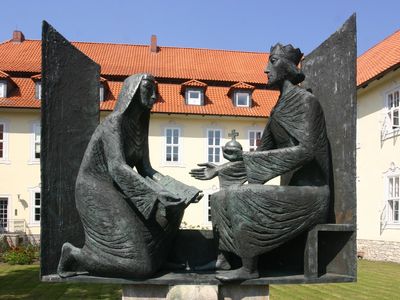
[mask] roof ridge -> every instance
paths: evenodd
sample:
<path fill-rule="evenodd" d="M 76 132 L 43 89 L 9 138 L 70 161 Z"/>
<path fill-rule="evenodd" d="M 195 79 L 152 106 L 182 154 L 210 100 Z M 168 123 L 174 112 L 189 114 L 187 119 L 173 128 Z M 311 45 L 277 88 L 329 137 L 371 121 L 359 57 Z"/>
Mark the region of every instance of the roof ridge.
<path fill-rule="evenodd" d="M 5 40 L 1 42 L 0 41 L 0 45 L 7 43 L 12 41 L 12 39 L 7 39 L 9 40 Z"/>
<path fill-rule="evenodd" d="M 363 53 L 362 54 L 357 57 L 360 58 L 370 51 L 371 50 L 380 45 L 387 40 L 391 38 L 398 33 L 400 33 L 400 29 L 397 29 L 397 30 L 388 36 L 378 42 L 374 45 L 372 46 Z"/>
<path fill-rule="evenodd" d="M 265 54 L 269 54 L 269 52 L 244 50 L 221 49 L 207 48 L 190 47 L 168 46 L 162 46 L 158 45 L 159 49 L 160 48 L 187 49 L 195 50 L 208 51 L 216 51 L 227 52 L 244 53 Z M 147 44 L 139 44 L 117 43 L 105 42 L 83 41 L 69 41 L 73 44 L 87 44 L 108 45 L 130 46 L 150 47 L 149 46 L 151 45 Z M 24 43 L 28 41 L 32 42 L 41 42 L 41 40 L 35 39 L 25 39 Z M 9 40 L 5 42 L 9 42 L 12 40 Z"/>

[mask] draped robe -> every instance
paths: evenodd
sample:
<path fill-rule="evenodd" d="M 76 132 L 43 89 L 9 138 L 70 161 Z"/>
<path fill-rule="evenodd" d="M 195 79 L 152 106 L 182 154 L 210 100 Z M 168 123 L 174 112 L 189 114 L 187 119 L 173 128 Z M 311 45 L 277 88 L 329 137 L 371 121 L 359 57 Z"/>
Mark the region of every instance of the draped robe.
<path fill-rule="evenodd" d="M 256 152 L 243 152 L 243 162 L 249 184 L 235 184 L 212 195 L 211 200 L 211 210 L 213 225 L 219 240 L 219 246 L 220 250 L 232 252 L 242 257 L 254 257 L 270 251 L 316 224 L 326 222 L 330 197 L 329 181 L 330 171 L 330 155 L 323 111 L 317 98 L 307 91 L 297 86 L 291 86 L 285 94 L 281 96 L 271 114 L 262 136 L 261 143 Z M 281 186 L 263 185 L 269 180 L 277 176 L 281 176 Z"/>
<path fill-rule="evenodd" d="M 81 262 L 83 269 L 94 275 L 107 276 L 124 276 L 138 278 L 148 277 L 158 271 L 166 259 L 173 237 L 178 230 L 183 214 L 184 208 L 171 209 L 165 217 L 157 213 L 157 203 L 158 191 L 144 177 L 151 177 L 156 171 L 152 169 L 149 159 L 148 136 L 150 110 L 144 110 L 140 115 L 136 113 L 136 109 L 141 105 L 139 89 L 143 74 L 137 74 L 126 79 L 114 111 L 97 127 L 90 141 L 81 164 L 76 184 L 76 205 L 85 231 L 85 243 L 81 252 Z"/>

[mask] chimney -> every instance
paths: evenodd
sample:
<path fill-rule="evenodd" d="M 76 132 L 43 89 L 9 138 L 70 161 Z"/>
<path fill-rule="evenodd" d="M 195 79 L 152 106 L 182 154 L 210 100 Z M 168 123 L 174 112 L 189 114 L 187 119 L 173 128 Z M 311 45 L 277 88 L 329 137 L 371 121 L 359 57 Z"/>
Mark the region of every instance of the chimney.
<path fill-rule="evenodd" d="M 150 52 L 155 53 L 159 52 L 158 51 L 157 41 L 157 37 L 156 35 L 152 35 L 151 37 Z"/>
<path fill-rule="evenodd" d="M 13 31 L 13 33 L 12 42 L 17 43 L 22 43 L 25 39 L 24 34 L 20 31 L 17 30 Z"/>

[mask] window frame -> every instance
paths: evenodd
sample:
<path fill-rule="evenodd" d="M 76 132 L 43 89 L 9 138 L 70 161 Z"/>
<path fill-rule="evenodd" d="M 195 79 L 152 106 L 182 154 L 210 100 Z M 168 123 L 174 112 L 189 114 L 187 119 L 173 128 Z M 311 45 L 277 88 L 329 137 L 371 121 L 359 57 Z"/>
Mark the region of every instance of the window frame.
<path fill-rule="evenodd" d="M 36 82 L 35 80 L 35 97 L 37 100 L 41 100 L 42 98 L 42 84 L 41 80 L 37 80 Z"/>
<path fill-rule="evenodd" d="M 5 121 L 0 119 L 0 125 L 2 125 L 3 129 L 3 137 L 1 141 L 0 139 L 0 143 L 2 143 L 2 147 L 3 153 L 1 158 L 0 156 L 0 164 L 10 164 L 9 157 L 9 145 L 8 122 Z"/>
<path fill-rule="evenodd" d="M 31 164 L 39 164 L 40 162 L 41 148 L 40 150 L 38 159 L 36 156 L 36 146 L 37 142 L 36 137 L 37 129 L 39 133 L 39 147 L 40 149 L 41 133 L 41 124 L 38 120 L 37 122 L 32 123 L 31 127 L 30 146 L 30 159 L 28 163 Z"/>
<path fill-rule="evenodd" d="M 384 173 L 384 181 L 385 185 L 384 194 L 384 207 L 386 211 L 382 212 L 386 215 L 386 223 L 385 228 L 392 229 L 400 229 L 400 168 L 398 167 L 392 162 L 390 167 L 388 171 Z M 394 211 L 390 208 L 390 201 L 397 201 L 397 220 L 393 220 Z M 391 178 L 393 180 L 392 187 L 392 195 L 390 195 L 390 182 Z M 397 195 L 396 193 L 395 180 L 397 177 Z"/>
<path fill-rule="evenodd" d="M 29 221 L 29 225 L 32 226 L 40 226 L 41 218 L 41 212 L 42 198 L 41 189 L 38 185 L 37 187 L 31 188 L 29 189 L 30 195 L 30 204 L 29 215 L 30 213 Z M 36 207 L 37 209 L 36 200 L 36 194 L 39 193 L 40 195 L 40 201 L 39 210 L 40 216 L 39 220 L 36 220 L 35 215 L 36 217 Z"/>
<path fill-rule="evenodd" d="M 388 187 L 386 197 L 386 208 L 387 206 L 386 212 L 387 224 L 389 225 L 400 226 L 400 208 L 399 210 L 400 202 L 399 190 L 400 178 L 400 174 L 396 174 L 398 175 L 390 175 L 386 177 L 387 185 Z M 392 195 L 390 195 L 390 182 L 392 179 Z M 397 202 L 397 219 L 395 219 L 395 208 Z M 397 195 L 396 192 L 396 178 L 397 180 Z M 390 202 L 394 203 L 391 207 Z"/>
<path fill-rule="evenodd" d="M 185 103 L 188 105 L 202 106 L 204 103 L 204 90 L 200 88 L 195 88 L 188 87 L 185 91 Z M 198 92 L 199 94 L 199 98 L 190 98 L 189 96 L 191 92 Z M 193 99 L 197 101 L 199 101 L 199 103 L 191 103 L 191 102 Z"/>
<path fill-rule="evenodd" d="M 385 108 L 383 125 L 381 138 L 384 140 L 396 136 L 400 134 L 400 86 L 398 86 L 389 90 L 384 93 L 384 102 Z M 394 114 L 397 113 L 397 125 L 393 125 Z M 393 107 L 390 102 L 394 103 L 397 101 L 398 105 Z M 397 93 L 398 97 L 399 98 L 395 99 L 395 95 Z M 390 98 L 391 95 L 391 100 Z"/>
<path fill-rule="evenodd" d="M 174 126 L 169 126 L 164 128 L 164 138 L 163 157 L 162 161 L 164 165 L 178 165 L 182 164 L 182 153 L 181 128 Z M 172 160 L 170 161 L 167 160 L 167 147 L 172 147 L 171 149 L 172 153 L 171 151 Z M 173 149 L 174 147 L 178 147 L 177 152 L 178 159 L 175 162 L 173 159 Z M 174 130 L 178 130 L 178 139 L 177 143 L 174 143 L 173 138 Z M 168 130 L 172 130 L 171 143 L 168 143 L 168 138 L 167 134 Z"/>
<path fill-rule="evenodd" d="M 11 220 L 12 204 L 12 200 L 10 195 L 8 194 L 0 194 L 0 198 L 4 198 L 7 199 L 7 220 L 10 220 Z M 8 226 L 4 229 L 9 229 Z M 9 221 L 7 223 L 7 225 L 9 225 Z"/>
<path fill-rule="evenodd" d="M 255 143 L 254 145 L 251 145 L 251 135 L 253 132 L 256 137 L 257 133 L 261 134 L 260 135 L 260 142 L 261 140 L 261 139 L 263 131 L 260 129 L 252 129 L 248 130 L 248 138 L 249 148 L 249 152 L 256 151 L 256 150 L 258 146 L 256 141 L 258 140 L 256 138 L 254 139 Z"/>
<path fill-rule="evenodd" d="M 207 128 L 206 131 L 206 161 L 211 163 L 220 164 L 223 162 L 222 146 L 223 142 L 223 133 L 222 129 L 216 128 Z M 213 159 L 211 162 L 209 159 L 209 150 L 210 148 L 214 149 L 219 148 L 219 162 L 215 161 L 215 151 L 213 151 Z M 220 142 L 219 140 L 219 145 L 215 145 L 215 132 L 218 131 L 220 136 L 219 135 Z M 209 132 L 212 131 L 214 132 L 212 139 L 213 137 L 214 144 L 210 145 L 209 140 Z"/>
<path fill-rule="evenodd" d="M 234 105 L 237 107 L 250 107 L 251 105 L 251 93 L 249 91 L 243 90 L 236 90 L 238 91 L 234 91 Z M 247 104 L 244 105 L 240 104 L 239 103 L 239 95 L 242 95 L 245 94 L 247 95 Z"/>
<path fill-rule="evenodd" d="M 99 101 L 101 102 L 105 101 L 105 87 L 103 83 L 100 83 L 99 92 Z"/>
<path fill-rule="evenodd" d="M 8 82 L 5 80 L 0 80 L 0 98 L 7 98 L 8 86 Z"/>

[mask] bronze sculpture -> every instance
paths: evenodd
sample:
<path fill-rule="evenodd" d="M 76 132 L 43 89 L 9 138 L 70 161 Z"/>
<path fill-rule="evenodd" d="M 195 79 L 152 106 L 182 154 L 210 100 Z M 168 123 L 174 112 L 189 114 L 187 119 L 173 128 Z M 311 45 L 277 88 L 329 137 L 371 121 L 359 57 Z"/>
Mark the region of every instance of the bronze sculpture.
<path fill-rule="evenodd" d="M 200 191 L 175 181 L 169 177 L 162 175 L 152 168 L 149 159 L 148 135 L 150 111 L 156 99 L 156 87 L 154 77 L 148 74 L 135 74 L 125 80 L 114 111 L 97 127 L 90 141 L 81 164 L 76 183 L 75 194 L 76 207 L 79 213 L 85 232 L 85 243 L 82 249 L 75 247 L 69 243 L 64 243 L 57 271 L 62 278 L 85 273 L 101 276 L 141 278 L 149 277 L 159 270 L 166 261 L 168 250 L 181 222 L 184 210 L 190 202 L 197 199 Z"/>
<path fill-rule="evenodd" d="M 268 88 L 280 90 L 279 100 L 272 111 L 263 133 L 260 145 L 256 152 L 244 152 L 239 149 L 223 149 L 224 157 L 230 161 L 224 165 L 216 166 L 203 165 L 204 168 L 191 170 L 191 175 L 200 180 L 207 180 L 216 176 L 221 172 L 232 172 L 235 177 L 235 165 L 241 165 L 245 168 L 248 184 L 230 186 L 212 195 L 211 200 L 211 212 L 213 228 L 217 235 L 220 253 L 214 266 L 218 269 L 229 269 L 230 266 L 225 257 L 226 252 L 233 252 L 242 259 L 242 268 L 215 276 L 222 281 L 244 280 L 259 277 L 258 266 L 259 256 L 281 245 L 317 224 L 327 222 L 330 194 L 330 154 L 323 111 L 317 98 L 312 94 L 297 85 L 304 80 L 304 75 L 297 67 L 303 55 L 299 49 L 295 49 L 290 45 L 284 46 L 278 43 L 271 50 L 268 64 L 265 71 L 268 77 Z M 281 186 L 264 185 L 268 180 L 281 175 Z"/>

